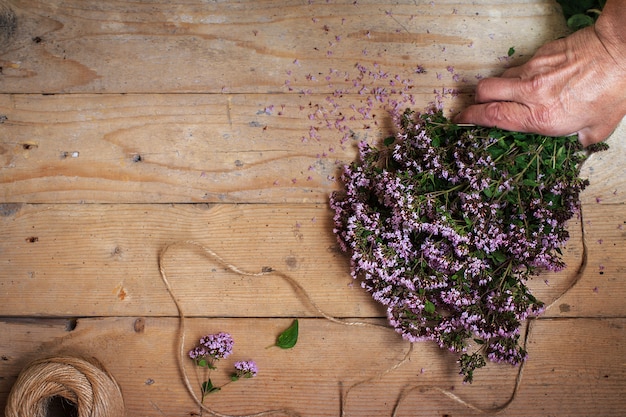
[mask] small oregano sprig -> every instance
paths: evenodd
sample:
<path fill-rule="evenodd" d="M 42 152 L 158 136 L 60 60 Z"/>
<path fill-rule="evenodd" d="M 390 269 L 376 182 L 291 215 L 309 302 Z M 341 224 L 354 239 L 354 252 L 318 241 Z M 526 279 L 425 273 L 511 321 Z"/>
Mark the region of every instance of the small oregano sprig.
<path fill-rule="evenodd" d="M 335 233 L 342 249 L 351 253 L 351 273 L 376 300 L 386 307 L 389 323 L 408 341 L 433 340 L 442 348 L 459 353 L 460 372 L 466 382 L 472 382 L 474 370 L 486 365 L 485 359 L 518 365 L 528 354 L 520 343 L 520 325 L 528 316 L 541 314 L 544 304 L 532 295 L 525 283 L 542 270 L 556 271 L 562 269 L 561 249 L 569 237 L 565 224 L 579 209 L 579 194 L 588 183 L 578 177 L 580 166 L 587 156 L 576 137 L 550 137 L 478 127 L 463 127 L 450 123 L 439 109 L 434 108 L 418 116 L 408 110 L 398 117 L 396 135 L 386 139 L 380 150 L 361 142 L 359 161 L 346 166 L 342 178 L 346 191 L 331 194 L 330 204 L 334 211 Z M 466 351 L 472 339 L 479 348 L 471 354 Z"/>
<path fill-rule="evenodd" d="M 253 361 L 239 361 L 234 364 L 235 369 L 231 376 L 229 381 L 220 386 L 215 386 L 210 377 L 211 370 L 216 370 L 218 361 L 226 358 L 232 354 L 234 345 L 234 341 L 231 335 L 227 333 L 222 332 L 214 334 L 210 334 L 201 338 L 198 345 L 189 351 L 188 355 L 194 361 L 197 366 L 206 370 L 206 376 L 201 384 L 202 404 L 207 395 L 219 391 L 225 386 L 242 378 L 251 378 L 257 375 L 258 371 L 257 364 Z"/>

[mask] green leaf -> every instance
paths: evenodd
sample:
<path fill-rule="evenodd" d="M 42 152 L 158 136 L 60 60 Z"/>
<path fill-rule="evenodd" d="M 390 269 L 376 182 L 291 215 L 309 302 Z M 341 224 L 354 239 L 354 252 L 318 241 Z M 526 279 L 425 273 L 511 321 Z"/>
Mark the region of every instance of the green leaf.
<path fill-rule="evenodd" d="M 513 56 L 515 53 L 515 49 L 514 47 L 510 47 L 507 54 L 508 54 L 509 57 Z"/>
<path fill-rule="evenodd" d="M 395 141 L 395 137 L 391 136 L 384 139 L 384 144 L 385 146 L 389 146 L 393 144 Z"/>
<path fill-rule="evenodd" d="M 213 362 L 204 358 L 201 358 L 197 363 L 198 366 L 203 368 L 207 368 L 213 370 L 217 369 Z"/>
<path fill-rule="evenodd" d="M 567 26 L 571 29 L 575 31 L 581 29 L 585 27 L 592 26 L 594 23 L 594 19 L 586 14 L 579 13 L 572 16 L 567 20 Z"/>
<path fill-rule="evenodd" d="M 221 387 L 215 387 L 210 379 L 209 379 L 203 383 L 201 387 L 203 395 L 209 394 L 215 392 L 220 391 Z"/>
<path fill-rule="evenodd" d="M 436 309 L 435 304 L 428 300 L 426 300 L 424 304 L 424 311 L 429 314 L 433 314 L 434 313 Z"/>
<path fill-rule="evenodd" d="M 296 345 L 298 338 L 299 328 L 298 321 L 296 318 L 291 325 L 279 335 L 276 342 L 276 346 L 280 347 L 282 349 L 288 349 L 292 348 Z"/>
<path fill-rule="evenodd" d="M 526 295 L 531 302 L 535 303 L 539 302 L 538 301 L 535 296 L 534 296 L 529 292 L 527 292 Z"/>
<path fill-rule="evenodd" d="M 488 257 L 492 259 L 498 263 L 499 264 L 505 262 L 507 258 L 505 254 L 499 251 L 493 251 Z"/>

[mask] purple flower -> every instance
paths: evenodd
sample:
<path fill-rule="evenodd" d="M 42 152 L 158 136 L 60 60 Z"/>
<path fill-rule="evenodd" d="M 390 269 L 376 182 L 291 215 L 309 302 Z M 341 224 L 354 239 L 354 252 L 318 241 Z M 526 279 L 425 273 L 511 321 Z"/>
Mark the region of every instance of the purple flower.
<path fill-rule="evenodd" d="M 236 372 L 233 377 L 237 379 L 242 378 L 251 378 L 257 375 L 258 371 L 257 364 L 253 361 L 237 361 L 234 365 Z"/>
<path fill-rule="evenodd" d="M 212 334 L 205 336 L 200 339 L 200 345 L 206 349 L 206 356 L 216 360 L 222 359 L 228 357 L 232 353 L 234 341 L 231 335 L 227 333 L 221 332 L 216 334 Z"/>
<path fill-rule="evenodd" d="M 206 356 L 207 354 L 206 348 L 205 350 L 204 347 L 198 346 L 190 350 L 188 354 L 191 359 L 196 360 L 200 359 Z"/>

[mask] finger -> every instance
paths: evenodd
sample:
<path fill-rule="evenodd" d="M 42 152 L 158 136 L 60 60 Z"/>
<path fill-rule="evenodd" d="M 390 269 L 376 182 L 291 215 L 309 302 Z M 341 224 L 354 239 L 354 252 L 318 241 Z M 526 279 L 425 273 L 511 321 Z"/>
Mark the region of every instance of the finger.
<path fill-rule="evenodd" d="M 454 123 L 465 123 L 488 127 L 495 127 L 510 131 L 529 132 L 541 133 L 533 125 L 530 110 L 525 106 L 521 104 L 513 102 L 491 102 L 489 103 L 473 105 L 468 107 L 455 117 Z"/>
<path fill-rule="evenodd" d="M 617 124 L 613 124 L 609 122 L 593 127 L 588 127 L 581 129 L 578 133 L 578 139 L 584 147 L 603 141 L 609 138 L 614 132 L 617 127 Z"/>
<path fill-rule="evenodd" d="M 487 78 L 479 81 L 477 86 L 475 99 L 476 103 L 485 103 L 497 101 L 518 101 L 519 97 L 519 86 L 522 81 L 518 78 Z"/>
<path fill-rule="evenodd" d="M 587 129 L 582 129 L 578 134 L 578 138 L 579 142 L 584 146 L 582 147 L 586 147 L 590 145 L 601 141 L 603 139 L 598 139 Z"/>
<path fill-rule="evenodd" d="M 501 78 L 523 78 L 523 77 L 526 73 L 525 67 L 522 65 L 523 66 L 518 66 L 509 68 L 504 71 L 501 76 Z"/>

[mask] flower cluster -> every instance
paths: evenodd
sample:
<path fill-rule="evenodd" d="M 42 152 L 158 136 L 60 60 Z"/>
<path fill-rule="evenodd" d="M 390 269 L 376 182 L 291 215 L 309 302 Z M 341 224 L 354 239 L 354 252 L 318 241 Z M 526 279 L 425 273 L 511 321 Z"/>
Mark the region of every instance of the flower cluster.
<path fill-rule="evenodd" d="M 330 203 L 335 212 L 335 231 L 341 248 L 351 254 L 351 272 L 374 299 L 386 307 L 389 323 L 408 341 L 433 340 L 441 347 L 461 354 L 459 362 L 465 381 L 471 382 L 474 369 L 485 365 L 484 356 L 492 361 L 519 364 L 527 354 L 519 342 L 521 321 L 542 312 L 543 304 L 531 294 L 526 284 L 528 279 L 542 270 L 558 271 L 564 267 L 559 251 L 569 237 L 564 223 L 577 212 L 580 192 L 588 183 L 578 177 L 580 164 L 586 157 L 576 137 L 549 137 L 476 127 L 463 127 L 449 123 L 440 109 L 434 108 L 416 117 L 409 110 L 397 117 L 398 132 L 377 149 L 363 143 L 360 147 L 360 161 L 345 167 L 342 177 L 346 192 L 332 194 Z M 480 347 L 480 354 L 467 354 L 468 339 L 474 339 Z"/>
<path fill-rule="evenodd" d="M 253 361 L 239 361 L 234 364 L 236 371 L 230 379 L 235 380 L 242 378 L 250 378 L 254 377 L 258 372 L 257 364 Z"/>
<path fill-rule="evenodd" d="M 199 344 L 189 351 L 188 355 L 199 368 L 203 368 L 207 371 L 206 380 L 201 384 L 202 398 L 202 402 L 208 394 L 219 391 L 228 383 L 236 381 L 241 378 L 251 378 L 257 375 L 258 371 L 257 364 L 253 361 L 239 361 L 234 364 L 235 371 L 231 375 L 231 380 L 220 386 L 215 386 L 208 376 L 211 370 L 217 369 L 216 362 L 226 358 L 232 354 L 234 345 L 234 341 L 231 335 L 227 333 L 221 332 L 220 333 L 212 334 L 200 338 Z"/>
<path fill-rule="evenodd" d="M 219 360 L 229 357 L 233 351 L 234 341 L 231 335 L 227 333 L 221 332 L 216 334 L 212 334 L 202 337 L 198 346 L 194 347 L 189 353 L 189 357 L 195 361 L 198 366 L 205 366 L 211 369 L 215 369 L 214 363 Z"/>

